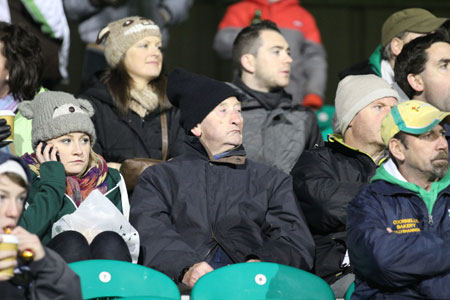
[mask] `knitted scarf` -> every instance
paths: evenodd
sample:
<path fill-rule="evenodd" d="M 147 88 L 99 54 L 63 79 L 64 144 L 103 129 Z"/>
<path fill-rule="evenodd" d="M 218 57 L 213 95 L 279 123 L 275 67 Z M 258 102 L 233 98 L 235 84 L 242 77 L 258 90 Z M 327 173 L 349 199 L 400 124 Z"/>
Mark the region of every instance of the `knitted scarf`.
<path fill-rule="evenodd" d="M 66 188 L 65 192 L 75 203 L 77 207 L 82 203 L 93 190 L 98 189 L 102 194 L 106 193 L 108 189 L 106 179 L 108 168 L 106 163 L 102 156 L 95 153 L 91 148 L 90 154 L 89 163 L 86 171 L 80 176 L 66 176 Z M 26 153 L 22 157 L 29 167 L 36 175 L 40 176 L 40 164 L 37 160 L 35 153 L 30 154 Z"/>
<path fill-rule="evenodd" d="M 156 94 L 149 85 L 147 87 L 140 91 L 132 88 L 130 92 L 131 96 L 131 100 L 129 108 L 136 113 L 142 118 L 153 111 L 158 107 L 159 101 L 157 94 Z"/>

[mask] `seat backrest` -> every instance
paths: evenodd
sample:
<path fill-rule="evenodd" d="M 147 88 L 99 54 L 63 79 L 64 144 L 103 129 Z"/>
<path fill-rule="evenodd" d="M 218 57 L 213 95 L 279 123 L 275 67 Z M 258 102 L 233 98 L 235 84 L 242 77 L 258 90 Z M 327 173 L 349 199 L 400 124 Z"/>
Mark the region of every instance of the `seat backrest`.
<path fill-rule="evenodd" d="M 87 260 L 68 264 L 80 278 L 82 293 L 84 299 L 93 299 L 103 297 L 137 297 L 146 296 L 159 297 L 163 299 L 176 300 L 180 300 L 180 294 L 176 285 L 169 277 L 164 274 L 149 268 L 143 266 L 121 261 L 109 260 Z"/>
<path fill-rule="evenodd" d="M 191 294 L 191 300 L 261 300 L 265 299 L 290 300 L 335 300 L 334 294 L 329 285 L 319 277 L 310 273 L 296 268 L 278 264 L 262 262 L 258 263 L 245 263 L 235 264 L 220 268 L 201 277 L 195 285 Z"/>

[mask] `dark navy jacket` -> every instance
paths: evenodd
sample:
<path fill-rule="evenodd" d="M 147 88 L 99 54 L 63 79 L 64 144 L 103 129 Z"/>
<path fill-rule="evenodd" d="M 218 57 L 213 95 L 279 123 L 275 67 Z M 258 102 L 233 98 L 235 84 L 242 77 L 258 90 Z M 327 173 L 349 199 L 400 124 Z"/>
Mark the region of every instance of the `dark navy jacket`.
<path fill-rule="evenodd" d="M 438 195 L 430 215 L 425 203 L 416 193 L 399 186 L 380 179 L 365 187 L 349 205 L 347 225 L 348 241 L 350 258 L 356 273 L 356 289 L 351 299 L 450 299 L 450 187 L 446 187 Z M 391 227 L 394 232 L 389 234 L 385 228 Z"/>
<path fill-rule="evenodd" d="M 175 280 L 179 279 L 183 269 L 201 261 L 209 261 L 220 246 L 233 263 L 244 262 L 255 256 L 264 261 L 284 264 L 308 270 L 312 268 L 314 252 L 314 242 L 303 215 L 296 203 L 291 177 L 279 170 L 246 159 L 243 147 L 229 151 L 227 155 L 220 159 L 211 159 L 197 138 L 188 136 L 185 153 L 169 161 L 147 168 L 139 178 L 131 201 L 130 221 L 140 234 L 143 264 L 166 274 Z"/>

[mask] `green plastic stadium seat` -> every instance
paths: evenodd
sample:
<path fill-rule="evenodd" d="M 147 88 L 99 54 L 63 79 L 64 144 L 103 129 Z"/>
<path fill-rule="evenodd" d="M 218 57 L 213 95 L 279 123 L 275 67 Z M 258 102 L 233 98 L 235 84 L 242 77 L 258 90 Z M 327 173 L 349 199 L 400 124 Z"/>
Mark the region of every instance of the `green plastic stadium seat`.
<path fill-rule="evenodd" d="M 220 268 L 201 277 L 195 285 L 191 294 L 191 300 L 261 300 L 265 299 L 269 300 L 335 300 L 334 294 L 329 285 L 319 277 L 311 273 L 292 267 L 273 263 L 259 262 L 253 263 L 245 263 L 235 264 Z"/>
<path fill-rule="evenodd" d="M 111 298 L 142 297 L 142 299 L 175 300 L 180 300 L 180 294 L 176 285 L 169 277 L 164 274 L 149 268 L 143 266 L 121 261 L 109 260 L 87 260 L 78 262 L 70 263 L 69 266 L 80 276 L 82 294 L 84 299 Z"/>

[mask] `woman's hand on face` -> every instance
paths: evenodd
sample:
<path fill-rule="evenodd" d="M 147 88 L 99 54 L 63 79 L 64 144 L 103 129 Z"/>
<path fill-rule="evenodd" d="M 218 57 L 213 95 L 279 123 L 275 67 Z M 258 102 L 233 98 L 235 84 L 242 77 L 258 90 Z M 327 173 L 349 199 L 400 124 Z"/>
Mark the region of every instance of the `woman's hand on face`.
<path fill-rule="evenodd" d="M 48 161 L 58 161 L 57 157 L 58 149 L 55 145 L 51 144 L 45 144 L 47 145 L 43 148 L 44 143 L 40 142 L 37 147 L 35 153 L 36 153 L 36 157 L 39 163 L 41 164 Z"/>

